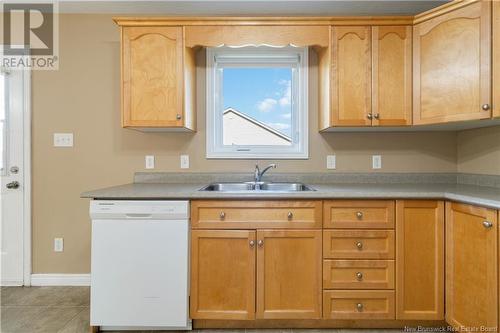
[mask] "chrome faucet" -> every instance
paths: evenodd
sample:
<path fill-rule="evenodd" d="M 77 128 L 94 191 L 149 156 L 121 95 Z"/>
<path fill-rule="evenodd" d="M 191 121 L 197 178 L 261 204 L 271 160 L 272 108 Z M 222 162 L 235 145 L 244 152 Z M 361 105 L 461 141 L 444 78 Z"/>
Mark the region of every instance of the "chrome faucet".
<path fill-rule="evenodd" d="M 273 163 L 268 166 L 261 171 L 260 170 L 259 166 L 256 164 L 254 172 L 254 179 L 255 183 L 260 183 L 263 176 L 269 169 L 278 167 L 277 166 L 277 165 Z"/>

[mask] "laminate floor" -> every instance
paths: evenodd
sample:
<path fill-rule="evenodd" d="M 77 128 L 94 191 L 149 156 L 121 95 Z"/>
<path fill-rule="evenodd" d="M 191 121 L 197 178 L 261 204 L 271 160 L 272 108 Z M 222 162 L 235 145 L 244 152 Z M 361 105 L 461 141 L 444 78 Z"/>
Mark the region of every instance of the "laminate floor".
<path fill-rule="evenodd" d="M 1 305 L 0 310 L 0 333 L 89 333 L 89 303 L 90 299 L 88 287 L 1 287 L 0 292 Z M 392 333 L 398 332 L 402 330 L 370 330 L 340 329 L 318 330 L 292 329 L 270 330 L 271 329 L 259 330 L 202 330 L 201 333 L 229 333 L 233 332 L 244 333 L 355 333 L 359 332 L 368 333 Z"/>

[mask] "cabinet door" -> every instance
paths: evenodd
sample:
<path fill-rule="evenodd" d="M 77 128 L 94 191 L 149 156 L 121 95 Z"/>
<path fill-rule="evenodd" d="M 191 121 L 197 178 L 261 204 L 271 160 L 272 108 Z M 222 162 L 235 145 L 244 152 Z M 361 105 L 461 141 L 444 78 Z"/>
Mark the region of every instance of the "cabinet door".
<path fill-rule="evenodd" d="M 396 237 L 397 248 L 396 255 L 397 279 L 396 286 L 396 318 L 407 320 L 444 320 L 444 201 L 405 200 L 397 202 Z"/>
<path fill-rule="evenodd" d="M 388 126 L 411 125 L 412 77 L 412 30 L 411 26 L 382 26 L 378 27 L 372 27 L 372 62 L 373 66 L 372 101 L 373 126 Z"/>
<path fill-rule="evenodd" d="M 493 117 L 500 117 L 500 1 L 492 1 L 493 21 L 492 37 L 493 39 L 493 59 L 492 63 L 493 65 L 492 71 L 493 69 Z"/>
<path fill-rule="evenodd" d="M 191 285 L 190 314 L 192 319 L 235 319 L 239 320 L 255 318 L 255 231 L 240 230 L 236 231 L 222 230 L 192 230 L 191 235 Z"/>
<path fill-rule="evenodd" d="M 498 262 L 497 243 L 497 214 L 494 210 L 457 203 L 446 203 L 446 322 L 456 327 L 497 327 L 498 285 L 498 277 L 497 266 Z"/>
<path fill-rule="evenodd" d="M 491 1 L 479 1 L 414 25 L 413 53 L 414 67 L 413 75 L 414 81 L 414 124 L 425 124 L 488 118 L 492 115 L 490 108 L 491 100 L 491 72 L 490 67 L 491 53 Z"/>
<path fill-rule="evenodd" d="M 340 27 L 334 26 L 332 30 L 332 116 L 333 126 L 371 126 L 371 121 L 368 116 L 371 115 L 371 27 Z"/>
<path fill-rule="evenodd" d="M 321 303 L 322 281 L 321 266 L 322 262 L 321 235 L 321 230 L 258 230 L 257 235 L 258 244 L 257 255 L 257 318 L 262 319 L 317 319 L 321 317 Z"/>
<path fill-rule="evenodd" d="M 175 127 L 182 126 L 183 82 L 182 27 L 124 27 L 122 31 L 122 75 L 123 102 L 122 126 L 127 127 Z"/>

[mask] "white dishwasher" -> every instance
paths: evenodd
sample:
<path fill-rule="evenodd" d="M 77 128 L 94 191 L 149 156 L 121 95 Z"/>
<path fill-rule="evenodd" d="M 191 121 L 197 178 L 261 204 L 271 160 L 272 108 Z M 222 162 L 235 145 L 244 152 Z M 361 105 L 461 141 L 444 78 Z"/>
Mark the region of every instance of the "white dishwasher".
<path fill-rule="evenodd" d="M 90 322 L 92 326 L 100 326 L 102 330 L 154 329 L 163 330 L 174 329 L 181 330 L 192 329 L 188 311 L 189 291 L 189 201 L 92 200 L 90 204 L 90 214 L 92 221 L 91 281 Z"/>

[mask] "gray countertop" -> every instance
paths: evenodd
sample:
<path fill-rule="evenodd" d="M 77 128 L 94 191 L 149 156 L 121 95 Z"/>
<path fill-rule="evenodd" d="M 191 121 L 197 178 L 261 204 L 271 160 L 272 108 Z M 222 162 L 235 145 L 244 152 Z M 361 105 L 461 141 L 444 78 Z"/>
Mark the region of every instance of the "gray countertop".
<path fill-rule="evenodd" d="M 366 184 L 349 184 L 345 183 L 333 184 L 321 184 L 307 183 L 317 191 L 292 193 L 244 191 L 240 192 L 212 192 L 198 191 L 208 183 L 134 183 L 90 191 L 82 193 L 81 198 L 106 199 L 217 199 L 378 199 L 445 199 L 493 208 L 500 209 L 500 188 L 482 186 L 458 184 Z"/>

